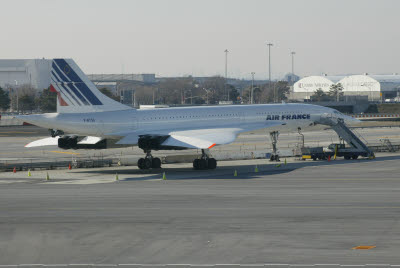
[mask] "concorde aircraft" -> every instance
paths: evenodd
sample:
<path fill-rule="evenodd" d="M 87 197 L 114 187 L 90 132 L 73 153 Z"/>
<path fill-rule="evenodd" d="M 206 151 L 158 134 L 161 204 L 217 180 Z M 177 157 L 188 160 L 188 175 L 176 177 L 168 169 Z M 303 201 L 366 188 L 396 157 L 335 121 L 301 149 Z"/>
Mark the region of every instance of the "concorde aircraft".
<path fill-rule="evenodd" d="M 214 169 L 217 165 L 216 160 L 210 156 L 210 151 L 214 146 L 232 143 L 240 133 L 263 129 L 272 136 L 274 152 L 270 159 L 278 161 L 279 157 L 276 153 L 276 141 L 279 132 L 290 132 L 313 127 L 322 122 L 324 118 L 334 118 L 342 120 L 347 124 L 352 124 L 360 121 L 330 108 L 307 104 L 290 104 L 232 105 L 168 108 L 145 110 L 135 109 L 122 104 L 103 95 L 87 77 L 72 59 L 53 59 L 51 65 L 51 91 L 57 92 L 57 112 L 41 114 L 18 116 L 23 121 L 51 130 L 51 137 L 29 143 L 25 147 L 33 147 L 51 145 L 56 145 L 63 149 L 103 149 L 136 145 L 143 150 L 146 155 L 137 162 L 140 169 L 161 168 L 161 162 L 159 158 L 152 156 L 151 150 L 175 150 L 196 148 L 202 150 L 202 157 L 194 160 L 193 165 L 194 169 Z M 63 133 L 74 133 L 67 135 Z"/>

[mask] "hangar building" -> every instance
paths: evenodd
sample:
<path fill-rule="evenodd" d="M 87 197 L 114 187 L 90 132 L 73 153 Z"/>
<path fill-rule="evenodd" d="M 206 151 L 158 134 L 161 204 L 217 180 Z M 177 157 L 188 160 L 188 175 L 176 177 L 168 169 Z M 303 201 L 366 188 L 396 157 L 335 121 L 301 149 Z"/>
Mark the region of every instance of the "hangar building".
<path fill-rule="evenodd" d="M 52 59 L 0 59 L 0 87 L 7 89 L 13 89 L 25 85 L 29 85 L 31 88 L 41 90 L 49 87 L 50 83 L 50 72 Z M 117 84 L 122 82 L 127 83 L 151 84 L 156 82 L 155 74 L 89 74 L 88 76 L 97 86 L 102 87 L 104 83 L 112 83 Z"/>
<path fill-rule="evenodd" d="M 14 88 L 17 84 L 18 86 L 25 85 L 30 85 L 34 88 L 39 89 L 43 89 L 48 87 L 50 83 L 50 78 L 49 74 L 50 64 L 51 61 L 47 59 L 0 59 L 0 87 L 7 89 L 8 88 Z"/>
<path fill-rule="evenodd" d="M 399 99 L 400 95 L 400 75 L 395 74 L 389 75 L 372 75 L 365 74 L 361 75 L 335 76 L 310 76 L 301 79 L 294 84 L 289 95 L 289 99 L 300 101 L 308 101 L 318 88 L 327 93 L 330 89 L 331 85 L 339 83 L 343 86 L 343 92 L 344 96 L 367 96 L 369 101 L 377 101 L 389 99 Z"/>

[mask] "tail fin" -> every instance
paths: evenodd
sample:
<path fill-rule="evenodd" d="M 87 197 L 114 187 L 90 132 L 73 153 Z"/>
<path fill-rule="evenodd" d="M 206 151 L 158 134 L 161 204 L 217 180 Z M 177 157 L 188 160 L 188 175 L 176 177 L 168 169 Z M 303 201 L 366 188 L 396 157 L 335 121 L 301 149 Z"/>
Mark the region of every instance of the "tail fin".
<path fill-rule="evenodd" d="M 58 97 L 57 106 L 57 113 L 75 113 L 98 112 L 133 109 L 129 107 L 109 98 L 100 92 L 92 82 L 87 77 L 72 59 L 53 59 L 51 69 L 51 83 L 50 90 L 57 93 Z"/>

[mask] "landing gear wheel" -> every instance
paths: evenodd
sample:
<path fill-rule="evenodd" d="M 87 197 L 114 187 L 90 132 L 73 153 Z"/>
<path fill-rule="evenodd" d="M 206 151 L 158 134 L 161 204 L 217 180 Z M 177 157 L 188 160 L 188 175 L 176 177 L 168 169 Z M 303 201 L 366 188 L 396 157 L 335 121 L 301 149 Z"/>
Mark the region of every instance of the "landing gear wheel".
<path fill-rule="evenodd" d="M 161 162 L 160 158 L 156 158 L 158 157 L 152 159 L 152 168 L 161 168 Z"/>
<path fill-rule="evenodd" d="M 199 169 L 203 170 L 207 169 L 207 160 L 205 159 L 200 159 L 199 164 Z"/>
<path fill-rule="evenodd" d="M 138 165 L 139 169 L 144 169 L 144 163 L 145 159 L 144 158 L 140 158 L 138 161 Z"/>
<path fill-rule="evenodd" d="M 215 169 L 217 165 L 217 162 L 215 158 L 209 158 L 208 161 L 208 169 Z"/>
<path fill-rule="evenodd" d="M 209 158 L 208 152 L 207 154 L 203 148 L 202 150 L 202 155 L 200 159 L 194 159 L 193 162 L 193 167 L 195 170 L 199 170 L 214 169 L 217 167 L 217 162 L 215 158 Z"/>
<path fill-rule="evenodd" d="M 270 160 L 271 161 L 275 161 L 279 162 L 280 161 L 279 156 L 280 155 L 271 155 Z"/>
<path fill-rule="evenodd" d="M 355 160 L 358 159 L 358 155 L 353 155 L 352 158 L 353 159 Z"/>
<path fill-rule="evenodd" d="M 193 163 L 193 167 L 195 170 L 199 170 L 200 169 L 199 166 L 199 161 L 201 160 L 197 159 L 194 159 Z"/>
<path fill-rule="evenodd" d="M 144 168 L 145 169 L 150 169 L 152 166 L 152 162 L 149 158 L 145 158 L 147 159 L 144 159 L 144 166 L 143 164 Z"/>

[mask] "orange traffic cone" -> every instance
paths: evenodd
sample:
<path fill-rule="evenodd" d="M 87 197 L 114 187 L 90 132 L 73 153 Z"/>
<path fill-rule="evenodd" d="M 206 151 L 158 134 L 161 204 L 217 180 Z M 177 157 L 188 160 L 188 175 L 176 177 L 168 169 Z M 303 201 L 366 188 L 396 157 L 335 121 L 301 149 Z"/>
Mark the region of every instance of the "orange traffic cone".
<path fill-rule="evenodd" d="M 328 161 L 331 161 L 331 157 L 332 156 L 328 155 Z"/>
<path fill-rule="evenodd" d="M 14 173 L 16 173 L 16 167 L 14 167 L 13 172 Z"/>
<path fill-rule="evenodd" d="M 68 168 L 70 171 L 72 169 L 71 164 L 70 162 Z"/>

